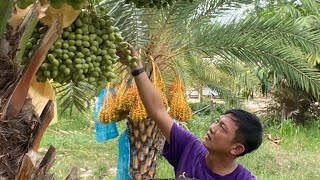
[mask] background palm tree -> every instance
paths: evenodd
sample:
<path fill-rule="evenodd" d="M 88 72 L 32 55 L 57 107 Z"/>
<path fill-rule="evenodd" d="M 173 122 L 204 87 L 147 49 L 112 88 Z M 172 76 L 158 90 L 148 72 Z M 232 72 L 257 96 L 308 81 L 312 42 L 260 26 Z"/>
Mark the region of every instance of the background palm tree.
<path fill-rule="evenodd" d="M 279 112 L 281 111 L 282 117 L 286 118 L 287 117 L 282 115 L 287 115 L 292 118 L 297 122 L 301 122 L 303 123 L 308 120 L 315 116 L 320 114 L 318 107 L 316 102 L 320 100 L 309 92 L 304 90 L 300 87 L 295 84 L 289 84 L 283 83 L 286 78 L 280 72 L 273 68 L 275 79 L 278 79 L 274 90 L 271 91 L 275 101 L 278 103 L 270 107 Z M 319 16 L 319 1 L 309 0 L 303 0 L 301 1 L 272 1 L 267 2 L 263 5 L 259 3 L 257 3 L 254 9 L 251 13 L 258 15 L 256 16 L 270 17 L 279 16 L 283 18 L 288 18 L 293 19 L 293 23 L 302 30 L 307 28 L 317 31 L 319 30 Z M 313 67 L 320 69 L 320 59 L 318 53 L 305 53 L 305 61 L 309 63 Z"/>

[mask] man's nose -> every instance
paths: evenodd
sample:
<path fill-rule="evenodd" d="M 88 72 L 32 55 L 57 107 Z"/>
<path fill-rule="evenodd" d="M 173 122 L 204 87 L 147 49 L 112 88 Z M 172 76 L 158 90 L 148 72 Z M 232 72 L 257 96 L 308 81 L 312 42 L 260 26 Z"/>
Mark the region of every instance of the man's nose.
<path fill-rule="evenodd" d="M 212 132 L 214 134 L 215 133 L 217 128 L 216 129 L 217 125 L 216 124 L 212 124 L 210 127 L 211 134 Z"/>

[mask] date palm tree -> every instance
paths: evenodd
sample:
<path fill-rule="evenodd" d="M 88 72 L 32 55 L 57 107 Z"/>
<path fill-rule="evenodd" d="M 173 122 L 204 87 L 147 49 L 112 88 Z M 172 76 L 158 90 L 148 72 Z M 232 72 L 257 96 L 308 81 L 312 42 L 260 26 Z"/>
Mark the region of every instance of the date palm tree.
<path fill-rule="evenodd" d="M 231 95 L 234 87 L 231 82 L 232 69 L 227 64 L 243 63 L 249 66 L 269 67 L 278 71 L 291 83 L 310 93 L 315 97 L 319 99 L 320 85 L 320 73 L 306 62 L 306 54 L 317 54 L 319 50 L 319 31 L 309 28 L 302 29 L 294 23 L 294 19 L 276 16 L 272 17 L 258 17 L 252 14 L 230 20 L 226 20 L 221 17 L 229 12 L 240 8 L 252 1 L 196 0 L 190 4 L 180 0 L 167 9 L 160 10 L 150 9 L 140 9 L 131 4 L 126 4 L 122 1 L 102 1 L 100 5 L 105 5 L 106 8 L 111 7 L 108 14 L 113 15 L 117 20 L 117 25 L 123 33 L 124 37 L 137 48 L 142 48 L 145 56 L 153 56 L 168 86 L 173 77 L 173 69 L 177 70 L 183 79 L 193 79 L 212 84 L 226 94 Z M 155 161 L 155 156 L 149 156 L 145 154 L 146 158 L 142 158 L 137 164 L 143 164 L 138 166 L 131 163 L 131 171 L 134 179 L 152 178 L 155 173 L 149 173 L 154 168 L 142 166 L 151 161 Z M 141 146 L 135 146 L 136 142 L 141 142 L 141 136 L 132 136 L 131 144 L 131 162 L 136 162 L 135 156 L 143 152 L 142 146 L 147 146 L 151 149 L 156 144 L 153 136 Z M 129 126 L 129 132 L 137 131 L 137 134 L 143 135 L 149 124 L 154 124 L 147 122 L 141 130 L 138 126 Z"/>
<path fill-rule="evenodd" d="M 37 115 L 31 102 L 31 98 L 27 95 L 33 77 L 43 61 L 50 47 L 58 37 L 62 29 L 62 22 L 60 18 L 55 19 L 52 25 L 39 43 L 35 49 L 36 55 L 32 55 L 30 62 L 25 66 L 20 66 L 19 52 L 23 51 L 26 45 L 25 40 L 29 39 L 32 31 L 38 21 L 40 9 L 39 3 L 34 5 L 31 9 L 23 21 L 15 31 L 8 23 L 11 16 L 11 11 L 13 8 L 13 0 L 0 2 L 1 11 L 0 26 L 0 67 L 1 71 L 0 80 L 0 130 L 1 134 L 0 139 L 1 146 L 0 151 L 0 179 L 34 179 L 35 177 L 41 179 L 48 179 L 53 176 L 46 173 L 51 166 L 55 155 L 53 147 L 49 148 L 45 160 L 40 161 L 37 152 L 43 134 L 53 117 L 53 110 L 54 106 L 52 101 L 48 101 L 41 114 Z M 36 165 L 37 160 L 40 164 Z"/>
<path fill-rule="evenodd" d="M 107 14 L 113 16 L 124 37 L 138 49 L 142 49 L 143 59 L 148 60 L 151 55 L 159 68 L 167 86 L 172 80 L 173 72 L 179 72 L 181 78 L 187 82 L 191 79 L 197 79 L 218 87 L 223 92 L 231 94 L 234 86 L 226 81 L 230 79 L 231 69 L 227 64 L 243 63 L 249 66 L 269 67 L 276 70 L 284 76 L 288 82 L 311 94 L 319 100 L 320 78 L 319 71 L 311 67 L 306 61 L 307 55 L 315 55 L 319 53 L 320 32 L 316 29 L 311 27 L 302 28 L 296 24 L 294 18 L 278 16 L 257 16 L 253 14 L 248 14 L 239 18 L 226 19 L 224 15 L 229 15 L 236 10 L 254 2 L 247 0 L 195 0 L 191 3 L 184 1 L 178 1 L 168 8 L 162 10 L 138 8 L 131 4 L 126 4 L 124 0 L 104 0 L 100 2 L 95 1 L 106 8 Z M 146 129 L 155 129 L 154 123 L 150 120 L 134 126 L 128 130 L 134 133 L 131 141 L 132 145 L 131 158 L 132 162 L 136 155 L 142 155 L 135 169 L 131 163 L 132 171 L 138 176 L 133 176 L 134 179 L 151 178 L 155 175 L 154 170 L 157 151 L 149 151 L 155 149 L 157 133 L 154 133 L 145 140 Z M 58 88 L 61 93 L 62 106 L 75 106 L 80 110 L 85 108 L 82 102 L 89 102 L 88 97 L 82 95 L 88 91 L 92 91 L 92 87 L 84 83 L 83 85 L 75 88 L 73 84 L 67 84 Z M 0 34 L 4 26 L 1 21 Z M 140 146 L 136 145 L 138 141 L 143 143 Z M 216 72 L 220 73 L 218 77 Z"/>

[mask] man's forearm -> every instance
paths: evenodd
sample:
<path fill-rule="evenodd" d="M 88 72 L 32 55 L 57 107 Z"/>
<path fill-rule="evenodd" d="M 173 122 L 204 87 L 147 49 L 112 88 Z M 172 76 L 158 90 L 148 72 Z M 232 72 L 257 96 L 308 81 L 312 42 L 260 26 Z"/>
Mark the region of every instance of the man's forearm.
<path fill-rule="evenodd" d="M 147 111 L 149 116 L 153 118 L 156 114 L 157 111 L 166 111 L 166 110 L 161 97 L 158 91 L 150 81 L 148 77 L 145 72 L 144 72 L 139 75 L 135 77 L 135 82 L 136 82 L 140 97 Z"/>
<path fill-rule="evenodd" d="M 170 133 L 173 122 L 172 118 L 169 115 L 165 107 L 162 99 L 159 92 L 158 91 L 151 82 L 146 73 L 144 72 L 134 77 L 139 93 L 141 99 L 148 114 L 156 123 L 166 138 L 169 143 L 170 139 Z M 141 63 L 138 67 L 131 69 L 133 70 L 138 69 L 142 67 Z"/>

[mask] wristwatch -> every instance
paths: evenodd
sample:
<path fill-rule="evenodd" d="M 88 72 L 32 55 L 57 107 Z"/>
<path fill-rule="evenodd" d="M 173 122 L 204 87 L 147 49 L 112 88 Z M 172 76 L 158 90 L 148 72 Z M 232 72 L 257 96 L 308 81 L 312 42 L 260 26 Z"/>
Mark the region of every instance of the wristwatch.
<path fill-rule="evenodd" d="M 143 72 L 145 71 L 144 67 L 137 69 L 131 72 L 132 76 L 137 76 Z"/>

